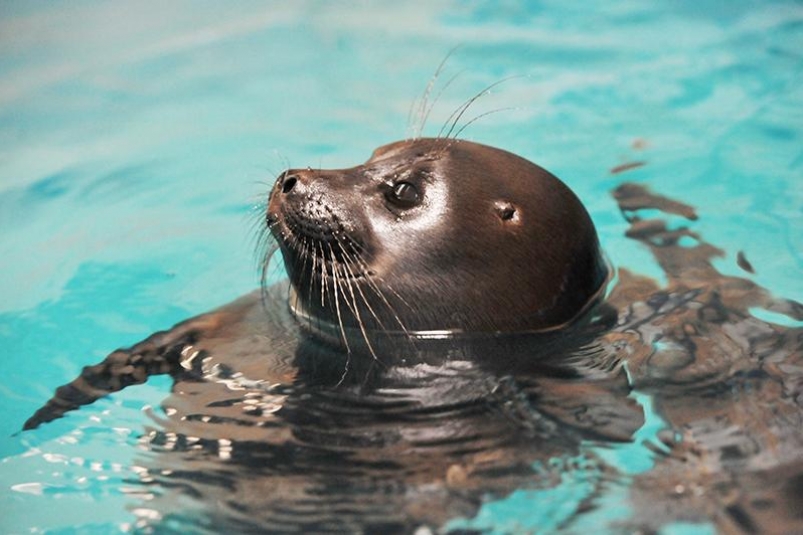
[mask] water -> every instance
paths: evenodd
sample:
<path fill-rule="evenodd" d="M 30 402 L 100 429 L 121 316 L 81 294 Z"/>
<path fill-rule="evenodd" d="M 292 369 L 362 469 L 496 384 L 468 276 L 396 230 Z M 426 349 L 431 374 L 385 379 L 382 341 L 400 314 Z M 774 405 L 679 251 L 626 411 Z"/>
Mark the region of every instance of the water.
<path fill-rule="evenodd" d="M 606 252 L 615 264 L 665 281 L 645 247 L 623 236 L 626 226 L 609 192 L 623 180 L 642 182 L 661 193 L 694 205 L 701 217 L 693 228 L 726 253 L 714 263 L 723 273 L 746 276 L 780 296 L 803 300 L 799 277 L 803 261 L 803 207 L 801 129 L 803 122 L 803 10 L 796 2 L 695 2 L 656 5 L 646 2 L 568 6 L 563 3 L 434 2 L 412 8 L 391 3 L 355 6 L 308 2 L 291 6 L 118 3 L 32 5 L 6 2 L 0 9 L 0 246 L 3 260 L 0 308 L 0 470 L 3 531 L 112 531 L 132 526 L 138 501 L 124 490 L 137 487 L 138 440 L 171 387 L 165 380 L 126 390 L 32 433 L 14 434 L 51 391 L 112 350 L 239 296 L 256 286 L 252 206 L 280 170 L 289 166 L 348 167 L 367 158 L 374 146 L 406 136 L 408 111 L 445 55 L 456 45 L 442 80 L 460 74 L 441 95 L 424 132 L 434 135 L 457 105 L 489 85 L 507 78 L 472 109 L 472 116 L 504 108 L 473 123 L 462 136 L 508 149 L 539 163 L 569 183 L 591 212 Z M 564 458 L 544 469 L 567 474 L 557 487 L 517 491 L 459 522 L 501 530 L 562 525 L 565 503 L 580 503 L 594 485 L 594 470 L 566 470 Z M 613 449 L 583 444 L 579 463 L 592 452 L 623 472 L 636 474 L 651 469 L 656 454 L 639 440 L 657 436 L 663 424 L 651 410 L 650 394 L 636 393 L 648 419 L 637 440 Z M 626 486 L 614 488 L 600 499 L 605 505 L 579 521 L 608 526 L 632 514 Z M 666 533 L 713 529 L 708 524 L 667 523 Z M 748 276 L 736 266 L 736 251 L 743 251 L 757 272 Z M 640 160 L 647 164 L 620 175 L 608 172 L 619 165 Z M 789 322 L 766 311 L 755 312 L 768 322 Z M 533 517 L 533 500 L 543 505 Z"/>

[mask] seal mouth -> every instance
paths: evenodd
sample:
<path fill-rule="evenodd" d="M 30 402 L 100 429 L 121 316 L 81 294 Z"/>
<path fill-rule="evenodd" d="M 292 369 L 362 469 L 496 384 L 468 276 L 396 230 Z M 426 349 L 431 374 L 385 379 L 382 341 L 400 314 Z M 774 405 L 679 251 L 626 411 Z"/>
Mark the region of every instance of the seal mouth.
<path fill-rule="evenodd" d="M 338 242 L 324 241 L 313 241 L 308 242 L 307 246 L 296 247 L 293 253 L 300 261 L 305 262 L 309 266 L 306 271 L 314 278 L 335 277 L 356 280 L 367 278 L 374 273 L 364 267 L 364 261 L 355 253 L 342 250 Z"/>
<path fill-rule="evenodd" d="M 282 210 L 280 218 L 275 218 L 271 226 L 284 251 L 292 257 L 293 265 L 315 278 L 336 277 L 356 280 L 365 278 L 373 274 L 364 258 L 365 247 L 351 236 L 339 221 L 321 221 L 308 219 L 295 210 Z M 276 229 L 281 229 L 277 234 Z"/>

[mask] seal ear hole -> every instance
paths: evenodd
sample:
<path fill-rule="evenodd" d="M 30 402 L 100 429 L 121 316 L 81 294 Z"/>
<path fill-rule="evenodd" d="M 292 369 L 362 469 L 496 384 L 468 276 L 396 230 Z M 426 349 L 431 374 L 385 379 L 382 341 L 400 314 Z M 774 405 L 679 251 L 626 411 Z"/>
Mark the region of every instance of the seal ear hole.
<path fill-rule="evenodd" d="M 516 207 L 512 203 L 506 202 L 498 202 L 495 206 L 498 215 L 502 221 L 514 221 L 518 220 L 518 213 Z"/>

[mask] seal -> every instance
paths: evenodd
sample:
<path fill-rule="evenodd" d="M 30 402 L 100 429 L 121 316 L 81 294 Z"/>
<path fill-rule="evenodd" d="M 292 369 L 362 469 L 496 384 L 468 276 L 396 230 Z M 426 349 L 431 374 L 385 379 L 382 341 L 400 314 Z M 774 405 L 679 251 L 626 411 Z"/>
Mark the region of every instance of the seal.
<path fill-rule="evenodd" d="M 113 353 L 101 364 L 86 368 L 81 378 L 58 389 L 54 398 L 25 423 L 26 430 L 128 385 L 144 382 L 150 374 L 183 372 L 193 367 L 184 358 L 187 346 L 199 337 L 234 340 L 245 339 L 257 332 L 266 345 L 296 347 L 294 329 L 301 328 L 298 338 L 306 336 L 339 347 L 345 354 L 368 353 L 376 357 L 375 345 L 390 340 L 382 349 L 391 354 L 399 337 L 418 339 L 450 337 L 457 334 L 532 333 L 560 330 L 578 319 L 600 299 L 609 276 L 593 223 L 581 202 L 564 183 L 544 169 L 510 152 L 473 142 L 449 138 L 421 138 L 388 144 L 375 150 L 366 163 L 344 170 L 291 169 L 280 174 L 269 195 L 265 223 L 278 244 L 292 286 L 287 301 L 297 325 L 277 319 L 276 310 L 262 311 L 254 294 L 153 336 L 132 349 Z M 281 292 L 263 290 L 263 298 L 270 293 L 271 307 L 280 307 Z M 265 271 L 270 264 L 276 246 L 265 256 Z M 141 354 L 132 362 L 132 352 Z"/>
<path fill-rule="evenodd" d="M 595 519 L 614 530 L 655 531 L 678 521 L 709 522 L 725 532 L 799 533 L 803 464 L 800 459 L 803 369 L 803 305 L 773 296 L 753 281 L 719 272 L 711 260 L 724 253 L 676 218 L 697 221 L 695 208 L 635 184 L 623 184 L 612 193 L 628 226 L 625 235 L 648 249 L 667 279 L 663 285 L 620 267 L 614 287 L 601 299 L 607 271 L 589 216 L 567 188 L 543 169 L 507 152 L 455 139 L 419 139 L 383 146 L 364 164 L 347 170 L 290 170 L 280 174 L 265 210 L 265 233 L 277 243 L 265 256 L 265 270 L 280 251 L 291 283 L 272 284 L 110 355 L 64 386 L 24 425 L 29 429 L 156 374 L 170 374 L 173 387 L 137 443 L 148 453 L 136 462 L 147 505 L 137 526 L 161 532 L 177 526 L 183 531 L 389 533 L 487 531 L 490 525 L 508 525 L 510 510 L 521 510 L 522 497 L 562 528 L 578 530 Z M 622 503 L 623 495 L 633 507 L 626 518 L 609 518 L 603 503 Z M 770 324 L 752 314 L 759 309 L 788 317 L 791 325 Z M 555 500 L 572 480 L 581 482 L 576 501 Z M 624 457 L 645 461 L 637 474 Z M 644 412 L 640 399 L 649 399 L 653 409 Z M 632 442 L 637 430 L 647 439 Z"/>
<path fill-rule="evenodd" d="M 282 257 L 289 281 L 267 285 L 216 310 L 188 319 L 129 348 L 119 349 L 63 387 L 24 424 L 27 430 L 157 374 L 170 374 L 174 383 L 156 423 L 139 442 L 156 455 L 142 460 L 143 483 L 159 485 L 159 497 L 147 508 L 164 514 L 164 525 L 196 526 L 216 532 L 360 532 L 411 533 L 421 526 L 442 526 L 457 515 L 473 516 L 484 495 L 503 495 L 535 478 L 535 464 L 577 450 L 584 439 L 627 441 L 643 422 L 642 409 L 628 397 L 629 387 L 621 367 L 598 356 L 589 367 L 586 348 L 614 319 L 600 302 L 608 274 L 592 221 L 576 196 L 562 182 L 542 168 L 509 152 L 462 140 L 425 138 L 393 143 L 377 149 L 365 164 L 342 170 L 291 169 L 280 174 L 268 197 L 264 229 L 274 245 L 264 254 L 264 274 Z M 174 504 L 197 498 L 203 515 L 193 518 Z"/>
<path fill-rule="evenodd" d="M 293 310 L 310 325 L 333 324 L 345 332 L 349 327 L 365 333 L 393 330 L 455 332 L 519 332 L 561 328 L 577 317 L 599 296 L 608 274 L 592 221 L 578 198 L 559 179 L 535 164 L 506 151 L 467 141 L 438 138 L 424 138 L 392 143 L 376 149 L 366 164 L 343 170 L 292 169 L 280 174 L 270 196 L 267 220 L 278 242 L 296 294 Z"/>

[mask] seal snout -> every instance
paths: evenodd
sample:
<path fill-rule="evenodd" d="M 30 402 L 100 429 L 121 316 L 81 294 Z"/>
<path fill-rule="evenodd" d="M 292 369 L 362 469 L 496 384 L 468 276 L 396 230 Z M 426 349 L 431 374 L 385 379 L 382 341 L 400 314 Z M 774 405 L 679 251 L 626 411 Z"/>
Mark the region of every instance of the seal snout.
<path fill-rule="evenodd" d="M 327 203 L 319 197 L 307 199 L 297 206 L 289 206 L 285 211 L 285 217 L 289 226 L 308 237 L 323 241 L 333 241 L 337 235 L 345 232 L 345 227 L 338 216 Z"/>
<path fill-rule="evenodd" d="M 268 224 L 272 226 L 281 220 L 283 215 L 287 212 L 288 208 L 292 208 L 302 201 L 302 198 L 308 196 L 308 188 L 306 183 L 309 182 L 309 177 L 303 176 L 304 171 L 292 170 L 286 170 L 278 176 L 270 193 L 268 201 L 268 209 L 267 218 Z M 311 173 L 308 170 L 306 174 Z"/>
<path fill-rule="evenodd" d="M 273 232 L 291 255 L 304 254 L 315 256 L 327 262 L 345 262 L 347 257 L 364 253 L 364 232 L 356 232 L 359 211 L 352 208 L 345 210 L 346 198 L 354 199 L 353 185 L 344 180 L 331 180 L 343 174 L 337 171 L 323 171 L 308 169 L 288 169 L 278 176 L 269 198 L 267 220 Z M 352 271 L 362 271 L 352 267 Z"/>

